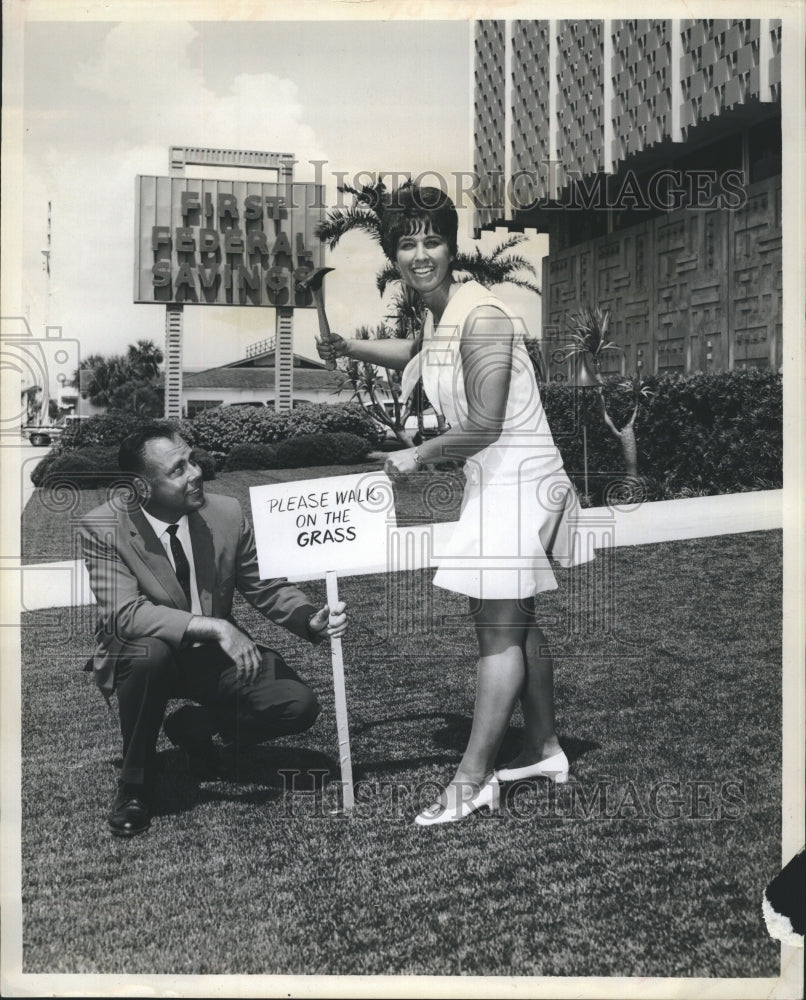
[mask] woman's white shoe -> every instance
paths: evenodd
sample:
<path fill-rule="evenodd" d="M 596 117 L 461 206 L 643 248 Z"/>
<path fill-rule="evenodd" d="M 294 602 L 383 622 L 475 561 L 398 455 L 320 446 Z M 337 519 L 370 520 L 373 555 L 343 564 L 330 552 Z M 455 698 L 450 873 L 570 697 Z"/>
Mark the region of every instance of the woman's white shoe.
<path fill-rule="evenodd" d="M 500 807 L 500 786 L 494 774 L 481 786 L 475 794 L 470 795 L 466 794 L 474 785 L 469 782 L 451 782 L 456 788 L 458 800 L 452 805 L 444 805 L 439 801 L 421 812 L 415 819 L 417 825 L 433 825 L 458 821 L 466 818 L 476 811 L 486 808 L 495 813 Z"/>
<path fill-rule="evenodd" d="M 569 775 L 569 763 L 565 753 L 561 751 L 552 756 L 533 764 L 515 768 L 509 767 L 500 768 L 495 771 L 495 777 L 500 781 L 508 782 L 537 777 L 545 777 L 557 783 L 566 783 Z"/>

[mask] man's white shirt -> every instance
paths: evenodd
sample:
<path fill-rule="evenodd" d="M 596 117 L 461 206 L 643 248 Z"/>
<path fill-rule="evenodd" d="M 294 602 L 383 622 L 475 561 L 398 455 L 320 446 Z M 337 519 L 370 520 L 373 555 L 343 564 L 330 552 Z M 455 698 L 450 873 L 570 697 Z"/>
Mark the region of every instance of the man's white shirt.
<path fill-rule="evenodd" d="M 171 523 L 175 523 L 179 526 L 175 536 L 181 543 L 190 568 L 191 609 L 192 615 L 203 616 L 197 585 L 195 565 L 187 515 L 183 515 L 177 522 L 164 522 L 149 514 L 145 509 L 141 507 L 142 512 L 154 531 L 164 548 L 172 567 L 176 571 L 174 560 L 170 545 L 170 535 L 167 530 Z"/>

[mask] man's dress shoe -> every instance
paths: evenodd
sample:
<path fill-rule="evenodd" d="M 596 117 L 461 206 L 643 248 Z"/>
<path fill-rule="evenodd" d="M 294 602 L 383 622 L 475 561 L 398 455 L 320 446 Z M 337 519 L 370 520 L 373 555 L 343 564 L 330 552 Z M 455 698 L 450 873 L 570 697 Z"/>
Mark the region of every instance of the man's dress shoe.
<path fill-rule="evenodd" d="M 170 742 L 179 748 L 186 754 L 191 772 L 199 780 L 214 780 L 220 776 L 220 765 L 218 753 L 210 735 L 208 712 L 201 707 L 188 705 L 180 708 L 166 718 L 163 725 L 164 731 Z"/>
<path fill-rule="evenodd" d="M 108 817 L 108 824 L 112 834 L 121 837 L 131 837 L 144 832 L 149 829 L 150 825 L 149 809 L 141 791 L 134 786 L 121 786 L 118 790 Z"/>

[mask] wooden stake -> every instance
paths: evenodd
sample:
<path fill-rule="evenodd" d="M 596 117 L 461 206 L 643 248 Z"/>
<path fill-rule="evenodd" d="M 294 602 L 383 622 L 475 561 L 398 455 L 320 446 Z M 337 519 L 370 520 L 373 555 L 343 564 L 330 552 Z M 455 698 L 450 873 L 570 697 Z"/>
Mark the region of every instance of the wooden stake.
<path fill-rule="evenodd" d="M 340 637 L 331 638 L 331 650 L 335 706 L 343 796 L 343 809 L 345 813 L 351 813 L 354 807 L 354 798 L 351 755 L 350 748 L 342 648 L 342 641 Z M 326 577 L 327 600 L 331 611 L 339 601 L 337 572 L 327 570 Z"/>

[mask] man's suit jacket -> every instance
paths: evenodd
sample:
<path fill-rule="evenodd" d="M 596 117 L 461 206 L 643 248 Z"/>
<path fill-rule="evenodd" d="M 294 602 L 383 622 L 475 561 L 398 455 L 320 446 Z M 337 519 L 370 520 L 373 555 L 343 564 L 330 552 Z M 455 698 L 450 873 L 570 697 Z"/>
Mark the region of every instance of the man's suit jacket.
<path fill-rule="evenodd" d="M 82 549 L 99 612 L 93 663 L 97 683 L 106 696 L 114 689 L 116 652 L 144 637 L 158 637 L 177 651 L 182 645 L 186 627 L 193 616 L 165 549 L 139 508 L 126 510 L 111 501 L 89 512 L 81 521 Z M 307 628 L 308 618 L 318 610 L 299 589 L 283 579 L 260 580 L 253 534 L 236 499 L 209 493 L 204 507 L 187 515 L 202 614 L 231 620 L 232 602 L 236 588 L 258 611 L 277 624 L 310 641 L 318 641 Z"/>

